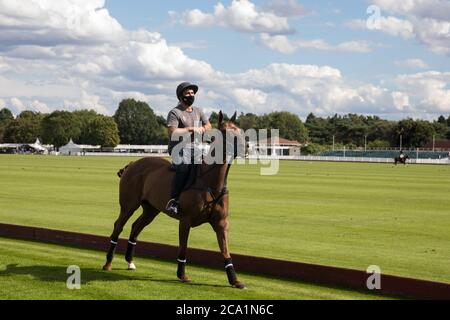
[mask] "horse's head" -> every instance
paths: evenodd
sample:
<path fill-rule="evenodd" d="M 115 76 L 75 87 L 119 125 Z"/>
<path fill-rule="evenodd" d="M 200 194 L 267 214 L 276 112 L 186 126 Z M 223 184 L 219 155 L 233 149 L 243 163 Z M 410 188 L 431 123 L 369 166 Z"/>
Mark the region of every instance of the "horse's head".
<path fill-rule="evenodd" d="M 228 156 L 232 156 L 231 160 L 239 156 L 245 157 L 245 149 L 246 145 L 244 135 L 241 129 L 236 125 L 236 119 L 237 115 L 236 111 L 229 121 L 225 121 L 221 110 L 219 116 L 218 128 L 222 134 L 224 145 L 224 155 Z"/>

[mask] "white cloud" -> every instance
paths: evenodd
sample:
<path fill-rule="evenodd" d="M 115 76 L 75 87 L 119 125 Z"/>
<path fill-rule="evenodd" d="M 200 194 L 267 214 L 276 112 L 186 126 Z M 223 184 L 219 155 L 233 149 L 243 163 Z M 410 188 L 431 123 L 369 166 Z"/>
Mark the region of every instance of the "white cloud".
<path fill-rule="evenodd" d="M 332 50 L 333 46 L 326 42 L 325 40 L 321 39 L 315 39 L 313 40 L 300 40 L 292 41 L 292 45 L 298 49 L 299 48 L 313 49 L 320 50 Z"/>
<path fill-rule="evenodd" d="M 414 37 L 414 29 L 413 25 L 410 21 L 390 16 L 386 17 L 382 16 L 377 19 L 377 26 L 368 30 L 376 31 L 380 31 L 388 34 L 394 36 L 399 36 L 405 39 L 409 39 Z M 368 29 L 366 20 L 357 19 L 349 21 L 344 25 L 354 29 Z"/>
<path fill-rule="evenodd" d="M 215 25 L 225 27 L 229 27 L 242 32 L 258 33 L 281 34 L 292 33 L 293 31 L 289 26 L 287 18 L 272 11 L 264 11 L 258 8 L 250 0 L 233 0 L 229 7 L 226 7 L 220 2 L 215 5 L 213 13 L 205 13 L 198 9 L 183 12 L 181 16 L 182 23 L 191 27 L 209 27 Z M 172 12 L 169 12 L 170 16 L 180 18 Z"/>
<path fill-rule="evenodd" d="M 450 89 L 449 85 L 450 81 L 450 72 L 429 71 L 415 74 L 400 75 L 395 79 L 395 83 L 400 90 L 404 92 L 414 101 L 410 102 L 418 109 L 431 113 L 450 112 Z"/>
<path fill-rule="evenodd" d="M 295 0 L 272 0 L 262 9 L 257 8 L 250 0 L 233 0 L 228 8 L 219 2 L 215 7 L 214 13 L 205 13 L 198 9 L 186 11 L 180 16 L 172 11 L 168 14 L 174 19 L 181 20 L 183 24 L 192 27 L 205 27 L 218 26 L 229 27 L 239 31 L 245 32 L 258 33 L 260 37 L 256 40 L 269 49 L 286 54 L 290 54 L 302 48 L 332 51 L 349 52 L 367 53 L 372 51 L 371 44 L 366 41 L 349 41 L 336 44 L 330 44 L 321 39 L 305 40 L 291 40 L 286 35 L 295 32 L 289 26 L 287 17 L 310 14 L 307 10 Z"/>
<path fill-rule="evenodd" d="M 259 36 L 261 37 L 260 38 L 259 43 L 272 50 L 280 52 L 286 54 L 290 54 L 295 52 L 298 48 L 295 44 L 290 41 L 289 38 L 283 35 L 279 35 L 271 36 L 268 34 L 264 33 Z"/>
<path fill-rule="evenodd" d="M 195 9 L 190 11 L 183 14 L 184 22 L 187 25 L 191 27 L 206 27 L 213 26 L 215 23 L 215 18 L 213 14 L 210 14 L 204 13 L 198 9 Z"/>
<path fill-rule="evenodd" d="M 393 101 L 389 96 L 389 91 L 369 84 L 360 84 L 348 83 L 343 79 L 339 70 L 328 66 L 281 64 L 272 64 L 262 69 L 253 69 L 243 73 L 234 75 L 225 81 L 215 84 L 221 92 L 233 91 L 229 96 L 235 96 L 237 92 L 253 112 L 262 113 L 283 109 L 305 116 L 312 110 L 322 110 L 323 114 L 346 112 L 357 109 L 362 112 L 372 112 L 379 111 L 379 106 Z M 242 100 L 239 104 L 243 104 Z"/>
<path fill-rule="evenodd" d="M 30 96 L 30 97 L 47 96 L 48 95 L 59 98 L 63 98 L 69 96 L 76 97 L 79 91 L 68 85 L 60 83 L 53 82 L 49 83 L 45 81 L 38 81 L 15 79 L 11 77 L 6 78 L 0 75 L 0 97 L 15 97 Z"/>
<path fill-rule="evenodd" d="M 233 92 L 235 101 L 240 105 L 244 106 L 253 110 L 259 110 L 267 101 L 268 94 L 260 90 L 254 89 L 249 89 L 237 88 L 233 90 Z"/>
<path fill-rule="evenodd" d="M 299 16 L 304 16 L 310 13 L 306 8 L 295 0 L 270 0 L 266 6 L 267 10 L 274 12 L 278 16 L 290 17 Z"/>
<path fill-rule="evenodd" d="M 82 108 L 92 108 L 104 113 L 111 113 L 109 103 L 115 103 L 108 88 L 125 91 L 129 89 L 150 90 L 158 90 L 162 87 L 173 86 L 174 79 L 200 79 L 212 76 L 215 71 L 206 62 L 189 58 L 180 48 L 168 45 L 160 34 L 142 29 L 131 31 L 124 30 L 110 14 L 103 7 L 105 1 L 74 1 L 69 4 L 65 1 L 57 2 L 45 0 L 2 1 L 0 3 L 0 71 L 9 73 L 0 76 L 0 97 L 11 98 L 19 98 L 30 106 L 34 101 L 37 108 L 46 109 L 43 104 L 52 109 L 59 108 L 65 99 L 64 106 L 71 109 Z M 78 18 L 77 25 L 72 25 L 66 21 L 69 17 Z M 87 82 L 92 85 L 85 89 L 82 84 Z"/>
<path fill-rule="evenodd" d="M 405 1 L 385 0 L 374 0 L 374 4 L 380 6 L 381 8 L 397 14 L 402 14 L 409 13 L 422 18 L 431 18 L 437 20 L 448 21 L 448 14 L 450 11 L 450 2 L 443 0 L 409 0 Z"/>
<path fill-rule="evenodd" d="M 428 18 L 413 18 L 413 22 L 415 26 L 415 30 L 416 38 L 422 43 L 430 48 L 434 53 L 450 55 L 450 20 L 444 21 L 436 20 Z"/>
<path fill-rule="evenodd" d="M 113 18 L 109 15 L 108 11 L 104 8 L 105 0 L 61 0 L 56 2 L 51 0 L 24 0 L 18 1 L 4 0 L 0 2 L 0 27 L 2 31 L 0 34 L 0 41 L 4 44 L 16 45 L 20 44 L 52 46 L 57 44 L 80 43 L 88 43 L 107 40 L 112 41 L 117 38 L 118 34 L 123 32 L 121 25 Z"/>
<path fill-rule="evenodd" d="M 64 108 L 71 111 L 83 109 L 95 110 L 99 113 L 104 114 L 109 114 L 107 106 L 103 106 L 100 100 L 100 96 L 91 94 L 82 89 L 81 95 L 81 99 L 73 101 L 74 100 L 64 100 Z"/>
<path fill-rule="evenodd" d="M 139 101 L 143 101 L 145 102 L 150 101 L 150 96 L 140 92 L 136 91 L 120 92 L 116 91 L 112 91 L 112 96 L 119 101 L 125 99 L 134 99 Z"/>
<path fill-rule="evenodd" d="M 431 114 L 450 110 L 448 85 L 450 81 L 448 73 L 429 72 L 413 75 L 402 75 L 392 81 L 391 89 L 382 86 L 347 79 L 339 69 L 329 66 L 277 63 L 235 74 L 220 72 L 204 61 L 194 59 L 186 55 L 181 48 L 168 44 L 161 34 L 143 29 L 131 31 L 123 29 L 102 7 L 104 1 L 76 1 L 68 8 L 82 6 L 74 12 L 84 12 L 97 17 L 97 22 L 86 18 L 75 32 L 60 20 L 68 15 L 65 2 L 43 1 L 49 10 L 44 10 L 31 0 L 15 1 L 0 0 L 1 15 L 0 26 L 2 30 L 0 52 L 0 105 L 14 108 L 16 114 L 27 107 L 44 113 L 63 108 L 70 110 L 90 108 L 106 114 L 113 114 L 120 100 L 128 97 L 146 101 L 159 114 L 163 115 L 176 104 L 175 89 L 178 83 L 187 80 L 199 83 L 200 89 L 196 102 L 208 112 L 216 111 L 219 107 L 230 113 L 236 111 L 262 113 L 278 110 L 286 110 L 305 116 L 312 111 L 327 115 L 334 113 L 359 112 L 373 114 L 406 114 L 415 108 Z M 307 48 L 334 51 L 368 52 L 374 44 L 363 41 L 356 41 L 331 44 L 323 40 L 291 40 L 284 35 L 262 34 L 260 39 L 273 49 L 288 53 Z M 232 10 L 233 4 L 241 9 L 242 27 L 248 26 L 259 32 L 281 17 L 269 12 L 261 11 L 248 1 L 234 1 L 229 8 L 216 6 L 215 16 L 237 28 L 238 21 L 231 20 L 240 16 Z M 265 24 L 263 12 L 279 18 Z M 409 107 L 399 110 L 394 107 L 405 104 L 407 95 Z M 100 31 L 89 34 L 88 30 L 94 30 L 93 22 Z M 34 41 L 28 34 L 30 29 L 36 35 Z M 50 10 L 50 4 L 56 8 Z M 45 22 L 39 22 L 45 16 Z"/>
<path fill-rule="evenodd" d="M 7 64 L 3 57 L 0 56 L 0 72 L 5 72 L 10 69 L 10 67 L 8 63 Z"/>
<path fill-rule="evenodd" d="M 23 45 L 11 47 L 4 52 L 5 56 L 27 59 L 57 59 L 60 57 L 57 53 L 55 48 L 32 45 Z"/>
<path fill-rule="evenodd" d="M 367 53 L 372 51 L 371 46 L 371 44 L 367 41 L 347 41 L 349 42 L 344 42 L 337 45 L 336 48 L 339 51 L 348 52 Z"/>
<path fill-rule="evenodd" d="M 110 95 L 113 101 L 117 101 L 118 102 L 124 99 L 134 99 L 140 101 L 146 102 L 156 113 L 166 117 L 167 113 L 169 107 L 175 107 L 177 102 L 175 98 L 175 94 L 147 94 L 137 91 L 111 91 Z M 167 91 L 174 91 L 174 88 L 171 88 Z"/>
<path fill-rule="evenodd" d="M 408 95 L 402 92 L 394 91 L 396 92 L 392 92 L 393 101 L 394 105 L 397 109 L 401 111 L 406 107 L 410 106 L 409 97 Z"/>
<path fill-rule="evenodd" d="M 390 16 L 386 17 L 379 17 L 379 30 L 394 36 L 400 36 L 406 39 L 412 38 L 414 36 L 413 29 L 414 29 L 413 25 L 410 21 Z"/>
<path fill-rule="evenodd" d="M 310 49 L 328 51 L 348 52 L 359 53 L 367 53 L 372 51 L 372 44 L 367 41 L 353 41 L 343 42 L 335 45 L 327 43 L 324 39 L 304 40 L 290 40 L 286 35 L 277 35 L 273 36 L 264 33 L 260 35 L 259 43 L 264 46 L 273 50 L 286 54 L 290 54 L 295 52 L 300 49 Z"/>
<path fill-rule="evenodd" d="M 10 102 L 12 106 L 16 112 L 18 114 L 23 111 L 27 109 L 23 102 L 19 99 L 15 97 L 14 97 L 10 99 Z"/>
<path fill-rule="evenodd" d="M 46 104 L 41 102 L 37 100 L 35 100 L 31 102 L 30 106 L 32 110 L 43 113 L 50 113 L 51 111 L 51 110 Z"/>
<path fill-rule="evenodd" d="M 428 68 L 428 66 L 425 62 L 420 59 L 408 59 L 404 60 L 398 61 L 393 62 L 395 63 L 395 65 L 402 67 L 414 69 L 423 69 Z"/>
<path fill-rule="evenodd" d="M 373 4 L 380 7 L 382 16 L 378 20 L 380 28 L 377 30 L 395 36 L 400 36 L 406 39 L 413 38 L 425 45 L 433 52 L 441 54 L 450 54 L 450 23 L 449 19 L 450 7 L 450 2 L 445 0 L 410 0 L 406 1 L 388 0 L 373 0 Z M 353 20 L 345 24 L 349 27 L 356 28 L 366 28 L 366 21 L 360 20 Z M 385 17 L 386 13 L 400 15 L 401 18 L 390 16 Z"/>

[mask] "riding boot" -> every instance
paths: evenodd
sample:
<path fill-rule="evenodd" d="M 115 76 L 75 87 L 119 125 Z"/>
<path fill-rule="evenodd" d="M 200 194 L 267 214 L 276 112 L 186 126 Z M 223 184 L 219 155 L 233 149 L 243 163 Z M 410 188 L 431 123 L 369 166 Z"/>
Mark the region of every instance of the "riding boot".
<path fill-rule="evenodd" d="M 171 188 L 171 196 L 166 208 L 168 211 L 174 214 L 179 214 L 179 206 L 178 199 L 189 176 L 190 168 L 190 164 L 181 164 L 176 166 L 176 172 L 173 178 Z"/>

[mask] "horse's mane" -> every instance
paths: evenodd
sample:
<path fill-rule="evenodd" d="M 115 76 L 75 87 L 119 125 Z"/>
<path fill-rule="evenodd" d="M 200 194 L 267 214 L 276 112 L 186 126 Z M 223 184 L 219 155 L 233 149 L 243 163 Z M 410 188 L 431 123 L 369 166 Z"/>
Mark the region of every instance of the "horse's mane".
<path fill-rule="evenodd" d="M 134 162 L 131 162 L 123 168 L 118 171 L 117 174 L 119 178 L 121 178 L 126 169 L 130 166 L 128 165 L 130 165 Z"/>

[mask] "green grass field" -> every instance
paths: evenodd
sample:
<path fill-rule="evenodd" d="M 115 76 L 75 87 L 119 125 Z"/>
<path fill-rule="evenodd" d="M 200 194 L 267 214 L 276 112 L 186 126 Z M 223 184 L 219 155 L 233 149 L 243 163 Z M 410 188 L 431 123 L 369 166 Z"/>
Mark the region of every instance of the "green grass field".
<path fill-rule="evenodd" d="M 421 165 L 394 166 L 387 164 L 335 163 L 285 161 L 280 163 L 280 172 L 273 176 L 261 176 L 259 165 L 234 165 L 230 171 L 229 184 L 230 194 L 231 252 L 365 270 L 370 265 L 378 265 L 384 273 L 446 282 L 450 282 L 450 232 L 450 167 Z M 0 160 L 0 222 L 43 227 L 103 235 L 109 235 L 118 213 L 118 183 L 117 170 L 136 158 L 69 157 L 21 156 L 1 155 Z M 161 214 L 142 234 L 139 239 L 177 245 L 177 222 Z M 210 226 L 204 225 L 192 230 L 189 245 L 193 247 L 218 250 L 215 236 Z M 121 237 L 127 238 L 131 225 L 130 221 Z"/>
<path fill-rule="evenodd" d="M 245 274 L 241 276 L 248 286 L 247 290 L 232 289 L 227 283 L 226 276 L 222 270 L 215 270 L 202 267 L 189 265 L 187 271 L 194 281 L 189 284 L 183 284 L 176 279 L 176 263 L 152 259 L 140 258 L 137 271 L 127 271 L 121 255 L 116 256 L 122 263 L 115 262 L 116 269 L 111 272 L 102 271 L 98 264 L 104 259 L 102 252 L 33 242 L 12 240 L 0 238 L 0 300 L 15 299 L 51 300 L 56 299 L 94 299 L 109 300 L 113 299 L 190 300 L 288 300 L 315 299 L 386 299 L 383 297 L 352 291 L 278 279 L 272 279 Z M 77 290 L 68 290 L 66 283 L 68 278 L 67 267 L 77 265 L 81 271 L 81 288 Z"/>

